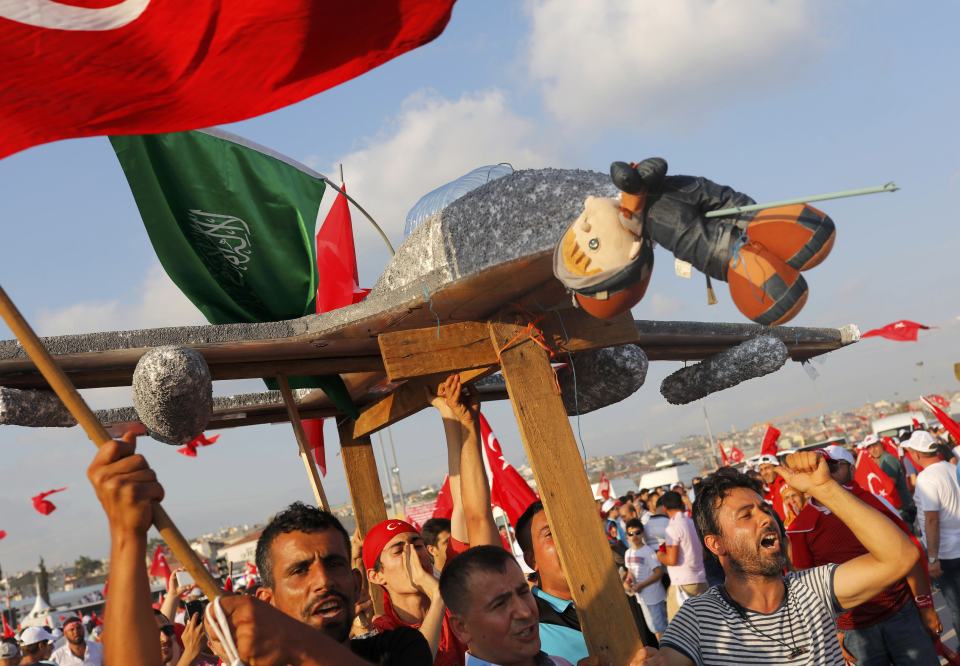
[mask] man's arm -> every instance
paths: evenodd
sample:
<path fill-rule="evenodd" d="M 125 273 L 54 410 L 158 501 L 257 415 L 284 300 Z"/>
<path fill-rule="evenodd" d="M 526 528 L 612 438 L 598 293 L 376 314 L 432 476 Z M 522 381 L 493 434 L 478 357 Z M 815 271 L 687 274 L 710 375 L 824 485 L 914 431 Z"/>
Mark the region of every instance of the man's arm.
<path fill-rule="evenodd" d="M 791 486 L 811 496 L 830 510 L 846 525 L 869 553 L 839 565 L 834 577 L 834 595 L 842 608 L 852 608 L 868 600 L 896 581 L 906 575 L 917 560 L 918 554 L 912 543 L 896 525 L 880 512 L 866 504 L 844 489 L 830 477 L 825 458 L 813 452 L 799 452 L 787 457 L 786 464 L 776 467 L 777 471 Z"/>
<path fill-rule="evenodd" d="M 643 580 L 635 584 L 635 590 L 639 591 L 656 582 L 658 582 L 662 579 L 664 572 L 662 565 L 654 568 L 650 576 Z"/>
<path fill-rule="evenodd" d="M 146 565 L 147 532 L 152 522 L 152 504 L 163 499 L 164 491 L 143 457 L 135 454 L 134 436 L 127 434 L 122 441 L 113 441 L 101 446 L 87 473 L 108 519 L 111 540 L 109 581 L 110 593 L 106 603 L 105 620 L 106 630 L 103 635 L 104 663 L 117 664 L 134 662 L 146 666 L 162 666 L 158 628 L 153 615 Z"/>
<path fill-rule="evenodd" d="M 459 422 L 456 416 L 443 396 L 444 389 L 450 378 L 438 387 L 437 396 L 429 395 L 431 403 L 441 415 L 447 448 L 448 474 L 450 492 L 453 508 L 451 516 L 451 537 L 461 542 L 469 543 L 468 535 L 464 517 L 461 490 L 461 466 L 462 434 Z"/>
<path fill-rule="evenodd" d="M 657 551 L 657 557 L 661 563 L 667 566 L 676 566 L 679 561 L 679 545 L 666 545 L 665 543 L 663 552 Z"/>
<path fill-rule="evenodd" d="M 430 604 L 429 608 L 419 628 L 420 632 L 428 642 L 432 657 L 436 657 L 439 646 L 442 630 L 442 625 L 445 613 L 445 604 L 439 592 L 439 584 L 433 573 L 423 568 L 413 544 L 408 543 L 404 546 L 403 557 L 404 569 L 411 585 L 428 597 Z"/>
<path fill-rule="evenodd" d="M 942 570 L 939 559 L 940 524 L 938 511 L 924 511 L 924 533 L 926 537 L 927 552 L 929 558 L 937 558 L 930 565 L 930 575 L 935 578 L 942 576 Z"/>

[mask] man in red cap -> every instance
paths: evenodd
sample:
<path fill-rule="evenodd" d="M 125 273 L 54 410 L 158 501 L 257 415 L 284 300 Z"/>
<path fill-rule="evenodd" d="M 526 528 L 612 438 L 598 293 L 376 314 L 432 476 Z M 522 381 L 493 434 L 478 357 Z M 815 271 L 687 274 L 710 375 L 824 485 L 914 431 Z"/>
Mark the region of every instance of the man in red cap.
<path fill-rule="evenodd" d="M 870 600 L 838 616 L 837 623 L 840 645 L 852 663 L 936 664 L 937 660 L 931 637 L 939 635 L 941 625 L 930 596 L 930 584 L 919 558 L 906 577 L 897 581 Z M 790 542 L 793 566 L 798 569 L 807 569 L 831 563 L 842 564 L 869 552 L 845 524 L 827 508 L 812 498 L 786 530 Z M 909 536 L 911 531 L 890 508 L 872 494 L 858 486 L 853 479 L 854 458 L 850 452 L 837 444 L 822 449 L 832 478 L 861 501 L 882 512 Z"/>
<path fill-rule="evenodd" d="M 449 628 L 449 616 L 440 596 L 438 582 L 433 573 L 434 563 L 419 532 L 410 524 L 400 520 L 386 520 L 372 528 L 365 537 L 362 552 L 368 581 L 384 588 L 384 614 L 374 619 L 374 626 L 381 631 L 405 626 L 419 629 L 435 652 L 435 666 L 463 665 L 466 649 Z M 432 403 L 441 414 L 447 442 L 451 498 L 454 506 L 451 522 L 451 536 L 447 544 L 447 563 L 471 545 L 500 545 L 499 534 L 490 509 L 490 493 L 480 447 L 478 411 L 476 403 L 465 394 L 458 375 L 451 375 L 439 387 Z"/>

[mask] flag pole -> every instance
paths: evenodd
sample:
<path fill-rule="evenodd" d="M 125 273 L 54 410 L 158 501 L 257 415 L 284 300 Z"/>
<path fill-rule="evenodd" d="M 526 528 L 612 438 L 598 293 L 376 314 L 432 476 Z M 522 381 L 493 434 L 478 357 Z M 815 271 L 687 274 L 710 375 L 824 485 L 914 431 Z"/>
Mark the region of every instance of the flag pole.
<path fill-rule="evenodd" d="M 297 406 L 286 376 L 280 375 L 276 378 L 298 443 L 299 453 L 307 473 L 313 492 L 318 507 L 329 513 L 330 508 L 315 461 L 307 444 L 307 440 L 299 414 Z"/>
<path fill-rule="evenodd" d="M 111 437 L 63 371 L 55 362 L 48 351 L 2 287 L 0 287 L 0 314 L 21 344 L 24 350 L 64 405 L 81 426 L 89 438 L 98 448 L 111 441 Z M 196 583 L 209 599 L 213 599 L 223 594 L 215 580 L 160 504 L 156 502 L 153 506 L 153 524 L 171 551 L 192 575 Z"/>

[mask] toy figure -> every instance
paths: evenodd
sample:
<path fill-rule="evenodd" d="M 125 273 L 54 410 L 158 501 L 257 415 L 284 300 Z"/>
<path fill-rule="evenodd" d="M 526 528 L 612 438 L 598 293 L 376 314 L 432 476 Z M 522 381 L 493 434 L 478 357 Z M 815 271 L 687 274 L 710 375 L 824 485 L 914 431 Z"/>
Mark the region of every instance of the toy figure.
<path fill-rule="evenodd" d="M 638 164 L 612 163 L 611 178 L 621 192 L 620 200 L 587 197 L 583 214 L 568 227 L 555 248 L 554 273 L 575 295 L 578 304 L 596 317 L 606 318 L 625 311 L 641 300 L 648 284 L 653 261 L 652 246 L 656 242 L 707 275 L 708 285 L 711 278 L 728 282 L 734 303 L 743 314 L 757 323 L 774 326 L 790 320 L 804 307 L 809 287 L 800 272 L 820 264 L 830 252 L 836 235 L 833 221 L 822 212 L 806 204 L 785 205 L 728 217 L 706 218 L 707 212 L 754 204 L 749 196 L 699 176 L 667 176 L 667 162 L 660 158 L 650 158 Z"/>

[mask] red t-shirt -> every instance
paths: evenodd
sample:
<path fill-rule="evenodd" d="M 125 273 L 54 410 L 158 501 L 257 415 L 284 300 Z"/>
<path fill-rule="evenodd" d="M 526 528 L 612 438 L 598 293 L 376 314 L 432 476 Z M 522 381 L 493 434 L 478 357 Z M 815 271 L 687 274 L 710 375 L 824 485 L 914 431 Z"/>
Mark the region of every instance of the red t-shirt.
<path fill-rule="evenodd" d="M 845 524 L 825 507 L 815 505 L 811 502 L 805 506 L 796 519 L 786 530 L 791 545 L 793 564 L 798 569 L 810 568 L 829 563 L 841 564 L 868 552 Z M 840 629 L 863 629 L 883 621 L 892 616 L 911 600 L 912 593 L 905 579 L 901 579 L 873 598 L 838 617 L 837 624 Z M 892 514 L 886 506 L 872 494 L 853 484 L 849 489 L 855 496 L 893 520 L 908 535 L 910 531 L 899 517 Z"/>
<path fill-rule="evenodd" d="M 764 499 L 767 503 L 771 504 L 775 512 L 779 515 L 782 521 L 786 519 L 781 491 L 785 483 L 784 479 L 778 475 L 772 484 L 768 486 L 764 484 Z"/>

